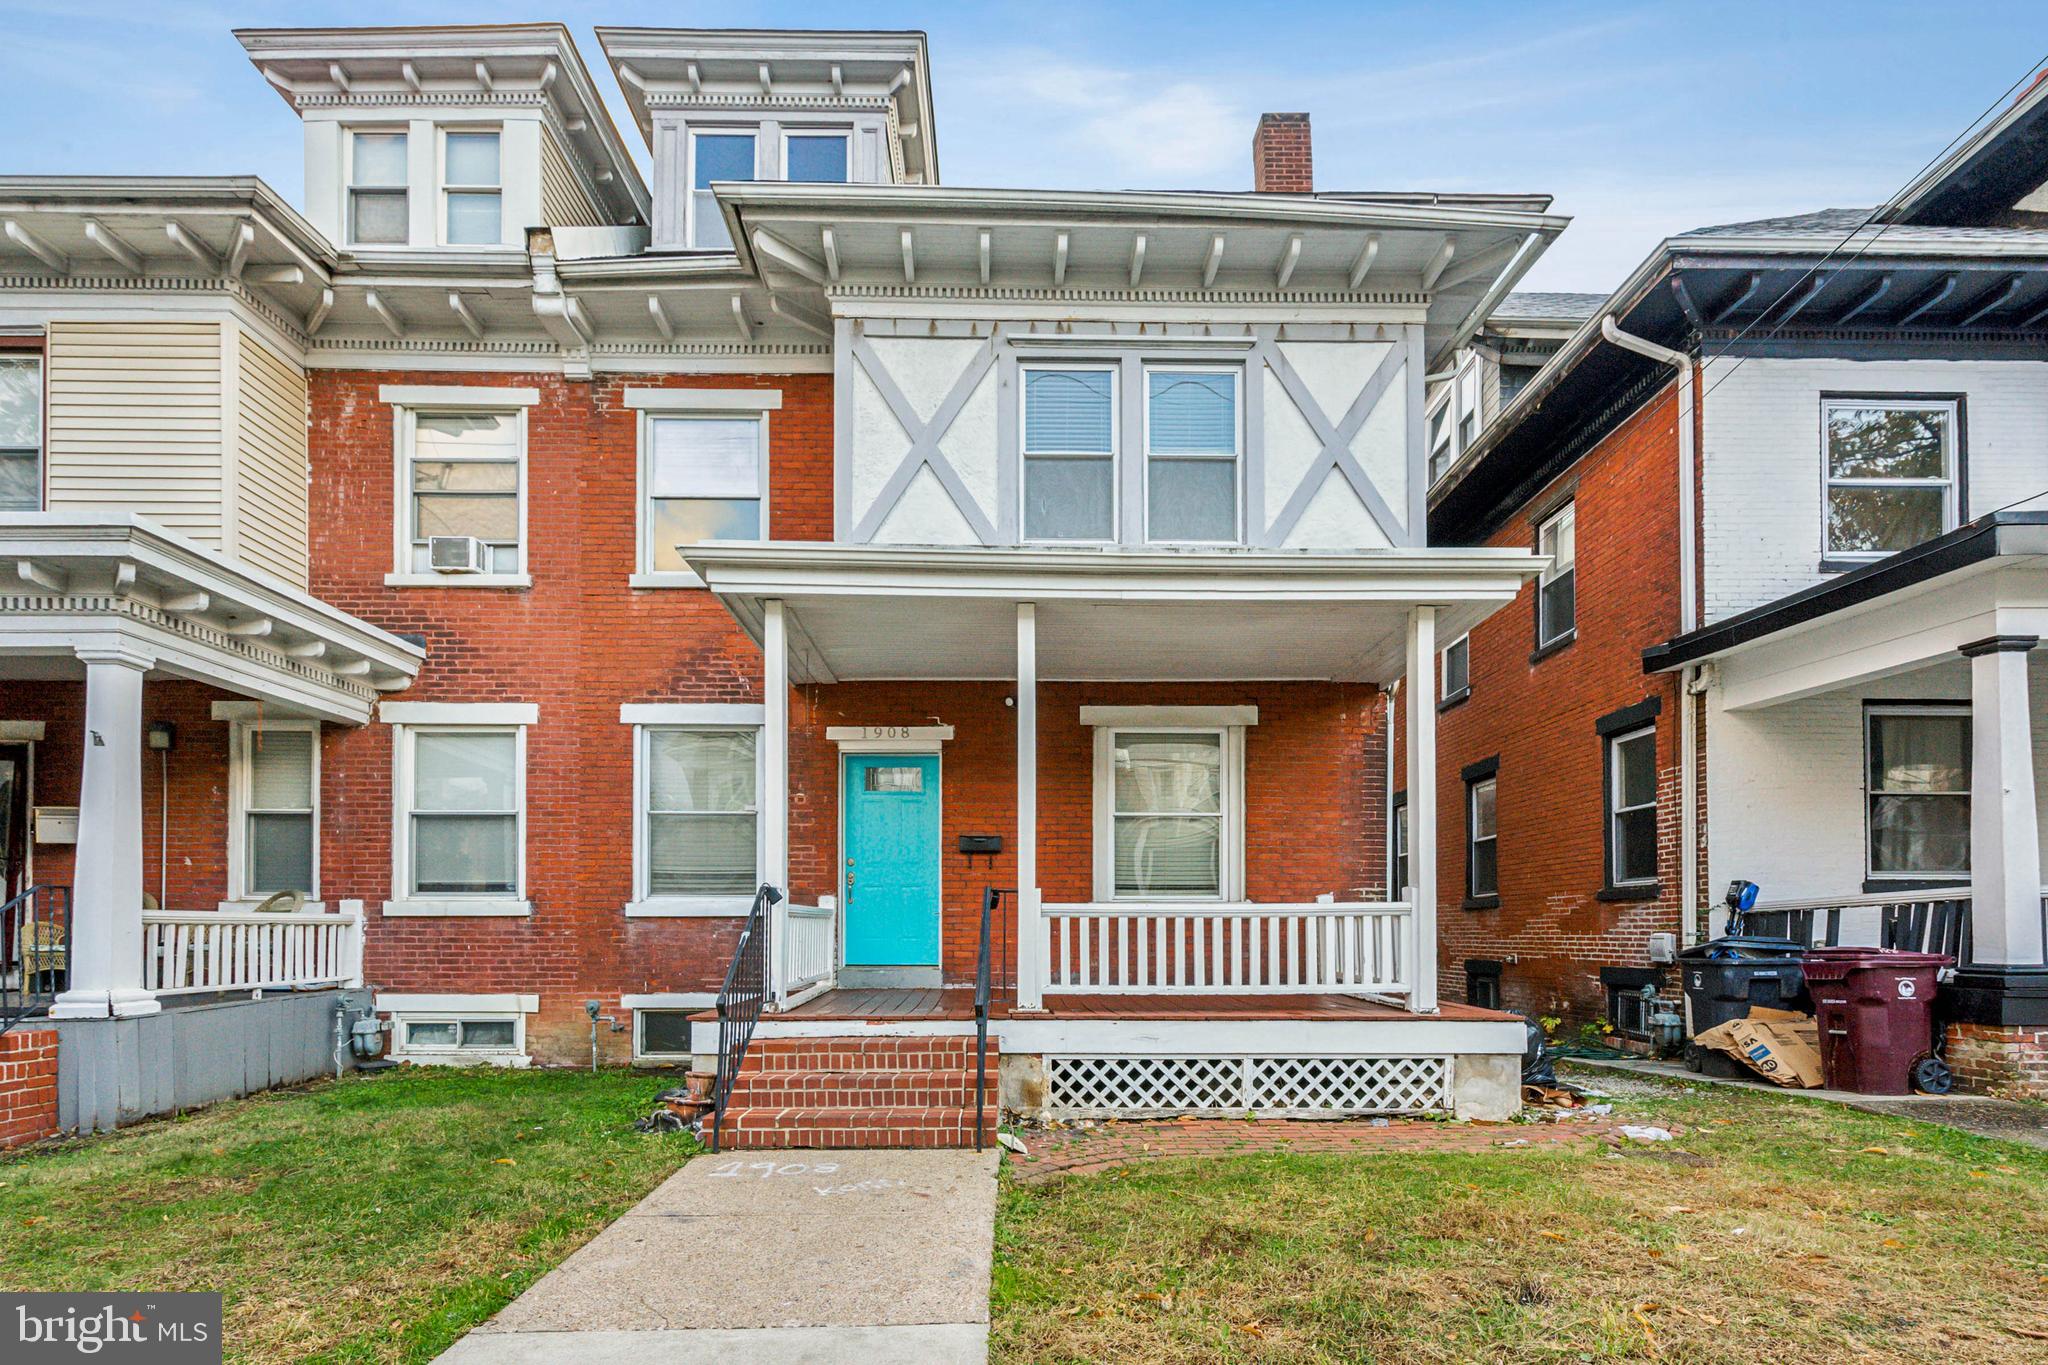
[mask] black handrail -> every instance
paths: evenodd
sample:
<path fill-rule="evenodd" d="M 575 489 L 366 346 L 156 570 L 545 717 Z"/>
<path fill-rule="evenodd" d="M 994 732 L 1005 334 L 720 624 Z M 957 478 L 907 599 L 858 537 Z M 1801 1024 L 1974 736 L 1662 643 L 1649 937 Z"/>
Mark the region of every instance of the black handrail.
<path fill-rule="evenodd" d="M 977 1033 L 977 1062 L 975 1076 L 975 1150 L 980 1151 L 984 1146 L 984 1117 L 986 1102 L 986 1067 L 991 989 L 991 971 L 990 950 L 992 912 L 1001 905 L 1005 892 L 995 887 L 986 887 L 984 893 L 979 930 L 975 1001 L 975 1013 Z"/>
<path fill-rule="evenodd" d="M 720 1151 L 723 1117 L 746 1050 L 769 994 L 770 908 L 783 899 L 782 892 L 765 882 L 758 889 L 745 922 L 717 1000 L 720 1041 L 720 1057 L 714 1082 L 711 1139 L 711 1151 Z"/>
<path fill-rule="evenodd" d="M 29 887 L 0 908 L 0 1034 L 22 1020 L 45 1014 L 68 980 L 68 953 L 70 945 L 70 887 L 54 883 Z"/>

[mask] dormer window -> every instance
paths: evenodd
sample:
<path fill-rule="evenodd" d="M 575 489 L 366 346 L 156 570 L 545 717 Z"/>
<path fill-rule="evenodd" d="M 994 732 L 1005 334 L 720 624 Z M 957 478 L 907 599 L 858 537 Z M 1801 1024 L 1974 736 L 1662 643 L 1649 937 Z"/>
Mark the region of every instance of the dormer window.
<path fill-rule="evenodd" d="M 843 133 L 828 134 L 804 132 L 789 134 L 785 139 L 784 153 L 785 179 L 790 182 L 811 183 L 847 183 L 849 179 L 849 137 Z"/>
<path fill-rule="evenodd" d="M 499 131 L 447 131 L 443 135 L 444 235 L 448 245 L 499 245 L 502 241 L 502 193 L 500 139 Z"/>
<path fill-rule="evenodd" d="M 711 185 L 724 181 L 753 181 L 756 177 L 756 135 L 750 132 L 702 132 L 692 132 L 690 140 L 691 180 L 689 245 L 702 250 L 731 249 L 732 243 Z"/>
<path fill-rule="evenodd" d="M 401 131 L 356 131 L 351 135 L 348 218 L 350 242 L 360 245 L 405 245 L 409 239 L 408 164 L 408 135 Z"/>

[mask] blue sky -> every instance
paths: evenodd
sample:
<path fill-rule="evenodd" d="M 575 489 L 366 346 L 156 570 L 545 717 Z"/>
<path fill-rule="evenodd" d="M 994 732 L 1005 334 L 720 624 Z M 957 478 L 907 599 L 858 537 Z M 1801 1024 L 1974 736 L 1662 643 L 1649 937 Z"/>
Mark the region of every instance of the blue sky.
<path fill-rule="evenodd" d="M 233 42 L 232 27 L 559 19 L 571 26 L 588 62 L 601 63 L 592 24 L 924 28 L 931 37 L 943 178 L 950 184 L 1098 188 L 1247 188 L 1250 133 L 1262 109 L 1312 113 L 1319 187 L 1547 191 L 1576 221 L 1523 287 L 1607 291 L 1664 235 L 1703 224 L 1883 200 L 2048 51 L 2048 4 L 1982 0 L 1965 5 L 1794 1 L 1631 5 L 1451 3 L 1138 4 L 772 3 L 607 0 L 603 3 L 107 3 L 102 0 L 0 0 L 0 172 L 258 174 L 297 203 L 301 148 L 296 120 Z M 624 126 L 615 80 L 597 73 Z"/>

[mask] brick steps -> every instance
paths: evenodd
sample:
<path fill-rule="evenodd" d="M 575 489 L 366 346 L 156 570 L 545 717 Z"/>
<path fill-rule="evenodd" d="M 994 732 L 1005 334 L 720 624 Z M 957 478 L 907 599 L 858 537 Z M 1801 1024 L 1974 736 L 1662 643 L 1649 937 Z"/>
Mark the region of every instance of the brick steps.
<path fill-rule="evenodd" d="M 825 1037 L 756 1039 L 749 1048 L 722 1123 L 722 1145 L 732 1149 L 824 1148 L 956 1148 L 974 1145 L 975 1040 L 970 1037 Z M 987 1102 L 980 1121 L 984 1143 L 994 1142 L 997 1110 L 997 1041 L 991 1037 L 985 1079 Z"/>

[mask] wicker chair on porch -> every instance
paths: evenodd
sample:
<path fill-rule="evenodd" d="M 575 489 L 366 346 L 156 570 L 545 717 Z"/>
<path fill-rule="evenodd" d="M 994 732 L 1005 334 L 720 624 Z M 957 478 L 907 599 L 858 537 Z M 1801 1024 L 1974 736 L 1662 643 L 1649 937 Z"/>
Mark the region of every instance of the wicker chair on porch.
<path fill-rule="evenodd" d="M 54 993 L 62 988 L 68 965 L 68 950 L 62 926 L 48 922 L 30 922 L 22 927 L 18 943 L 23 989 L 33 994 Z"/>

